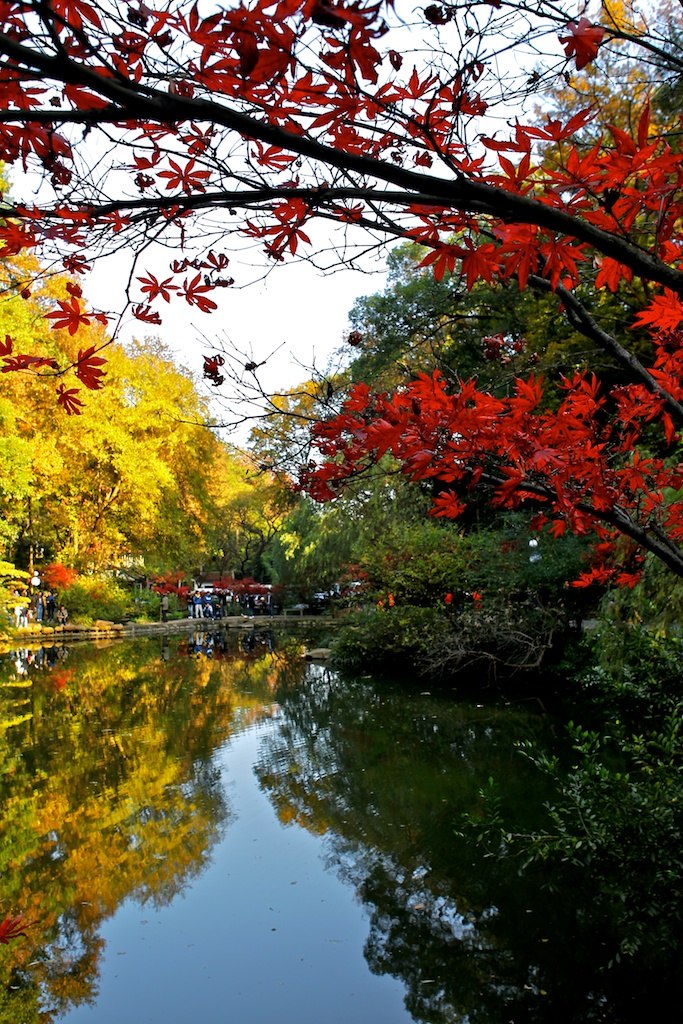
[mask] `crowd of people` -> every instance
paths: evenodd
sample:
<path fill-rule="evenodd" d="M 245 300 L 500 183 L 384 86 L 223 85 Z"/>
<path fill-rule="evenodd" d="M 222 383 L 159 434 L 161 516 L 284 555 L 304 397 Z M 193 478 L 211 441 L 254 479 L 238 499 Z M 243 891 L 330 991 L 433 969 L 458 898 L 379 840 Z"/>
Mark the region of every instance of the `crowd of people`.
<path fill-rule="evenodd" d="M 63 604 L 58 604 L 56 596 L 51 590 L 39 591 L 32 595 L 24 595 L 16 590 L 14 594 L 14 621 L 17 628 L 26 627 L 33 623 L 63 626 L 68 622 L 69 616 L 67 609 Z"/>
<path fill-rule="evenodd" d="M 220 619 L 229 614 L 245 614 L 252 615 L 267 614 L 271 611 L 270 595 L 253 594 L 233 595 L 226 592 L 203 590 L 195 590 L 188 595 L 187 602 L 188 617 L 198 619 Z"/>

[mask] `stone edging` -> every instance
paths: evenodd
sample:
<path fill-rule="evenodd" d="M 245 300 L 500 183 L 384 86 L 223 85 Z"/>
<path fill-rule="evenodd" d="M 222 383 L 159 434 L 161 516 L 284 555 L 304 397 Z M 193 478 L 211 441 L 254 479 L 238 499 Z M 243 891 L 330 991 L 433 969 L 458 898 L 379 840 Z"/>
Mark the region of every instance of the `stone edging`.
<path fill-rule="evenodd" d="M 250 628 L 275 624 L 298 625 L 305 623 L 329 622 L 329 618 L 324 616 L 255 616 L 227 616 L 220 619 L 197 619 L 191 618 L 175 619 L 164 622 L 138 622 L 116 623 L 104 620 L 96 620 L 90 627 L 70 623 L 65 626 L 50 626 L 33 623 L 29 626 L 22 627 L 0 636 L 0 650 L 23 646 L 27 644 L 73 640 L 90 640 L 107 638 L 128 637 L 189 631 L 208 627 Z"/>

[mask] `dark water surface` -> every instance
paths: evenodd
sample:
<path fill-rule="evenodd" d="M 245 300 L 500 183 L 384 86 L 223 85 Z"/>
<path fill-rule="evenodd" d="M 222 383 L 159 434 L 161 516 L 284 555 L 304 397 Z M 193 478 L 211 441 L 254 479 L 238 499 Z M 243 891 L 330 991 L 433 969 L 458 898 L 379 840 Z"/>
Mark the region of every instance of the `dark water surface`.
<path fill-rule="evenodd" d="M 179 637 L 18 653 L 0 660 L 0 915 L 22 912 L 28 935 L 0 948 L 0 1024 L 164 1024 L 223 1021 L 241 1024 L 402 1024 L 406 1022 L 485 1024 L 623 1019 L 598 970 L 600 937 L 591 933 L 574 893 L 554 894 L 537 875 L 519 877 L 513 868 L 468 845 L 455 834 L 463 812 L 476 810 L 488 776 L 498 779 L 504 808 L 525 829 L 537 823 L 544 798 L 543 781 L 516 751 L 516 743 L 531 739 L 550 751 L 557 745 L 556 726 L 535 702 L 472 701 L 363 677 L 343 678 L 323 667 L 304 663 L 298 643 L 257 633 L 250 644 L 235 633 L 210 639 Z"/>

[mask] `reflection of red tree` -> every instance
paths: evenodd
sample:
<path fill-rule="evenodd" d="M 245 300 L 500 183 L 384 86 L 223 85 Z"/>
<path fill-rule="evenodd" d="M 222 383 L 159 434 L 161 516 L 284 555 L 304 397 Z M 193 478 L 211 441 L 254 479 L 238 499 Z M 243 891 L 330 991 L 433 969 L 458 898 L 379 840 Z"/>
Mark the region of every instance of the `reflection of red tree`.
<path fill-rule="evenodd" d="M 56 691 L 64 690 L 69 682 L 73 679 L 75 673 L 75 669 L 71 668 L 59 669 L 51 673 L 49 677 L 49 681 L 52 688 Z"/>

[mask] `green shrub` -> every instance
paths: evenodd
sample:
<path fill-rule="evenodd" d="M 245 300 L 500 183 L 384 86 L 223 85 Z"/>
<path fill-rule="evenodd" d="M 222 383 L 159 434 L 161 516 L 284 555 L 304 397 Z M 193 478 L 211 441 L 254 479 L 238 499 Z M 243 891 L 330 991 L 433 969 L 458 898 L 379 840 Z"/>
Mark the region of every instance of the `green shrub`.
<path fill-rule="evenodd" d="M 161 620 L 160 607 L 161 595 L 153 590 L 143 590 L 136 593 L 134 597 L 134 617 L 137 621 L 152 622 Z M 187 617 L 187 604 L 185 598 L 181 599 L 177 594 L 170 592 L 169 597 L 168 620 L 175 620 Z"/>
<path fill-rule="evenodd" d="M 546 603 L 574 605 L 585 599 L 585 594 L 575 589 L 567 591 L 566 582 L 576 578 L 583 566 L 586 541 L 571 534 L 556 539 L 546 533 L 539 536 L 530 531 L 528 518 L 519 513 L 502 515 L 498 529 L 483 529 L 464 533 L 455 526 L 427 521 L 404 527 L 393 536 L 389 532 L 364 553 L 363 563 L 374 588 L 393 592 L 398 602 L 416 606 L 434 606 L 442 602 L 445 593 L 480 591 L 488 598 L 497 593 L 514 597 L 531 593 L 537 595 Z"/>
<path fill-rule="evenodd" d="M 81 577 L 60 593 L 59 599 L 66 607 L 72 622 L 87 624 L 98 619 L 119 622 L 129 618 L 133 613 L 133 602 L 132 595 L 111 578 L 100 576 Z"/>
<path fill-rule="evenodd" d="M 583 640 L 581 654 L 585 660 L 575 677 L 595 708 L 609 715 L 614 713 L 635 723 L 657 724 L 683 697 L 683 678 L 681 671 L 683 656 L 683 642 L 682 638 L 659 635 L 642 626 L 613 622 L 600 624 L 599 628 Z"/>
<path fill-rule="evenodd" d="M 641 581 L 632 589 L 625 588 L 612 590 L 606 595 L 604 602 L 606 615 L 612 622 L 616 620 L 634 625 L 642 624 L 662 635 L 678 635 L 683 617 L 683 579 L 678 578 L 660 561 L 653 557 L 647 557 L 645 562 Z"/>
<path fill-rule="evenodd" d="M 335 663 L 346 667 L 363 668 L 373 667 L 392 668 L 398 666 L 409 669 L 421 666 L 423 657 L 432 644 L 434 636 L 443 626 L 444 618 L 442 613 L 434 609 L 398 605 L 393 608 L 360 613 L 352 618 L 342 627 L 332 643 L 332 650 Z"/>

